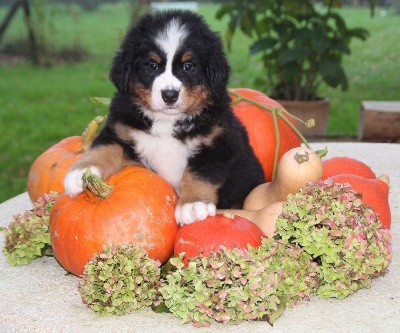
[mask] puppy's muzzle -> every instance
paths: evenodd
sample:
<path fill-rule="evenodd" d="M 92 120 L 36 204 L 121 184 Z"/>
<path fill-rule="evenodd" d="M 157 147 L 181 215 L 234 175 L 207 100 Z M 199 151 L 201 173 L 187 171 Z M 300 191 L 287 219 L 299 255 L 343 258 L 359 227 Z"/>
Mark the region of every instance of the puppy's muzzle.
<path fill-rule="evenodd" d="M 179 91 L 174 89 L 166 89 L 161 91 L 161 95 L 163 100 L 166 104 L 173 104 L 178 100 L 179 96 Z"/>

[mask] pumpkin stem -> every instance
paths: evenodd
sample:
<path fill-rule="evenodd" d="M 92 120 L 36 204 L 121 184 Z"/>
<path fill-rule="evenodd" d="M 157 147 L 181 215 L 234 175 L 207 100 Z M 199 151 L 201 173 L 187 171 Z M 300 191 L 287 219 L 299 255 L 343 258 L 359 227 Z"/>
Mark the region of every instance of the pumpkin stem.
<path fill-rule="evenodd" d="M 230 219 L 234 219 L 235 215 L 233 212 L 229 211 L 224 211 L 223 214 L 223 216 L 228 218 Z"/>
<path fill-rule="evenodd" d="M 101 199 L 104 199 L 108 197 L 111 193 L 113 189 L 113 187 L 99 177 L 95 175 L 93 175 L 89 168 L 83 175 L 82 178 L 83 184 L 83 188 L 84 192 L 90 191 L 93 195 Z"/>
<path fill-rule="evenodd" d="M 294 156 L 294 159 L 300 164 L 309 160 L 309 156 L 308 152 L 302 149 L 299 149 Z"/>
<path fill-rule="evenodd" d="M 95 118 L 90 121 L 88 125 L 82 133 L 81 138 L 82 136 L 82 141 L 81 152 L 84 152 L 89 148 L 98 132 L 101 124 L 104 122 L 105 118 L 104 116 L 96 116 Z"/>
<path fill-rule="evenodd" d="M 321 158 L 327 155 L 328 151 L 327 147 L 323 148 L 325 149 L 316 150 L 315 153 Z"/>
<path fill-rule="evenodd" d="M 390 180 L 388 175 L 384 174 L 382 175 L 381 175 L 377 178 L 381 181 L 385 183 L 389 186 L 390 186 Z"/>

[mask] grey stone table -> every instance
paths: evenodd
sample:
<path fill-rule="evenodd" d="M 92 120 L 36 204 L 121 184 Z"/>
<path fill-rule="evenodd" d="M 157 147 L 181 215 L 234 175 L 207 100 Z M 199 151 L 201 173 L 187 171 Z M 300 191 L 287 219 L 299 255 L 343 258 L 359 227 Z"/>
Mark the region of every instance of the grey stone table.
<path fill-rule="evenodd" d="M 351 156 L 369 164 L 377 175 L 385 173 L 389 175 L 391 181 L 390 200 L 392 214 L 393 252 L 393 259 L 390 265 L 388 274 L 373 281 L 371 288 L 362 290 L 343 300 L 313 298 L 309 301 L 286 310 L 272 328 L 265 322 L 245 322 L 238 325 L 213 324 L 208 328 L 198 329 L 190 325 L 184 325 L 171 314 L 156 314 L 148 309 L 120 317 L 100 317 L 95 314 L 82 303 L 77 289 L 78 277 L 67 275 L 54 258 L 49 257 L 37 259 L 31 264 L 21 267 L 8 266 L 4 255 L 0 252 L 0 332 L 147 332 L 282 332 L 400 332 L 400 185 L 400 144 L 348 143 L 313 143 L 312 148 L 319 149 L 328 146 L 329 156 Z M 0 204 L 0 226 L 7 226 L 13 215 L 31 207 L 28 195 L 24 193 Z M 0 245 L 4 245 L 4 234 L 0 232 Z"/>

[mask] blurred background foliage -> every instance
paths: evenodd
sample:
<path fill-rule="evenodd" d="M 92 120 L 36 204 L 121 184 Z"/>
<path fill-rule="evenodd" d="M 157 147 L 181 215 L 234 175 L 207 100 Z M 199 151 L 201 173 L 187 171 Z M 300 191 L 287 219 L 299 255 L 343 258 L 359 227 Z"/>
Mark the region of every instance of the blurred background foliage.
<path fill-rule="evenodd" d="M 26 190 L 26 179 L 29 168 L 35 158 L 53 144 L 65 137 L 79 134 L 93 117 L 107 112 L 105 106 L 90 103 L 90 97 L 97 96 L 110 97 L 115 90 L 108 78 L 108 73 L 113 56 L 131 23 L 144 12 L 152 8 L 149 0 L 31 0 L 31 19 L 38 47 L 39 66 L 32 65 L 28 31 L 23 11 L 19 9 L 0 40 L 0 202 Z M 361 100 L 399 100 L 400 73 L 400 31 L 399 0 L 376 1 L 374 18 L 370 16 L 370 11 L 366 1 L 343 1 L 343 7 L 338 10 L 349 28 L 362 27 L 371 34 L 366 41 L 352 40 L 350 46 L 352 54 L 343 56 L 343 66 L 348 76 L 349 89 L 345 92 L 322 84 L 318 89 L 318 94 L 330 97 L 331 103 L 327 139 L 354 140 L 357 132 L 360 104 Z M 249 36 L 238 29 L 231 40 L 231 48 L 227 53 L 232 69 L 231 86 L 255 88 L 266 92 L 267 86 L 260 83 L 260 79 L 265 79 L 266 75 L 261 55 L 249 53 L 249 49 L 255 42 L 255 36 Z M 219 31 L 225 40 L 228 17 L 216 18 L 217 10 L 230 1 L 196 1 L 197 12 L 203 15 L 213 30 Z M 0 26 L 14 0 L 0 0 Z"/>

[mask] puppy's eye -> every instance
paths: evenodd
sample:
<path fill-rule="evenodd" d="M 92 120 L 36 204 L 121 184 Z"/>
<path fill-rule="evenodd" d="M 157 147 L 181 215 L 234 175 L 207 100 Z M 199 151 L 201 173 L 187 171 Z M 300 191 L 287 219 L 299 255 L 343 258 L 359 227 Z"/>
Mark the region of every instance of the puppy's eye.
<path fill-rule="evenodd" d="M 190 71 L 194 69 L 195 65 L 191 62 L 187 62 L 183 63 L 183 70 L 186 71 Z"/>
<path fill-rule="evenodd" d="M 153 71 L 157 71 L 159 69 L 159 65 L 157 63 L 153 62 L 147 62 L 146 64 L 149 69 Z"/>

